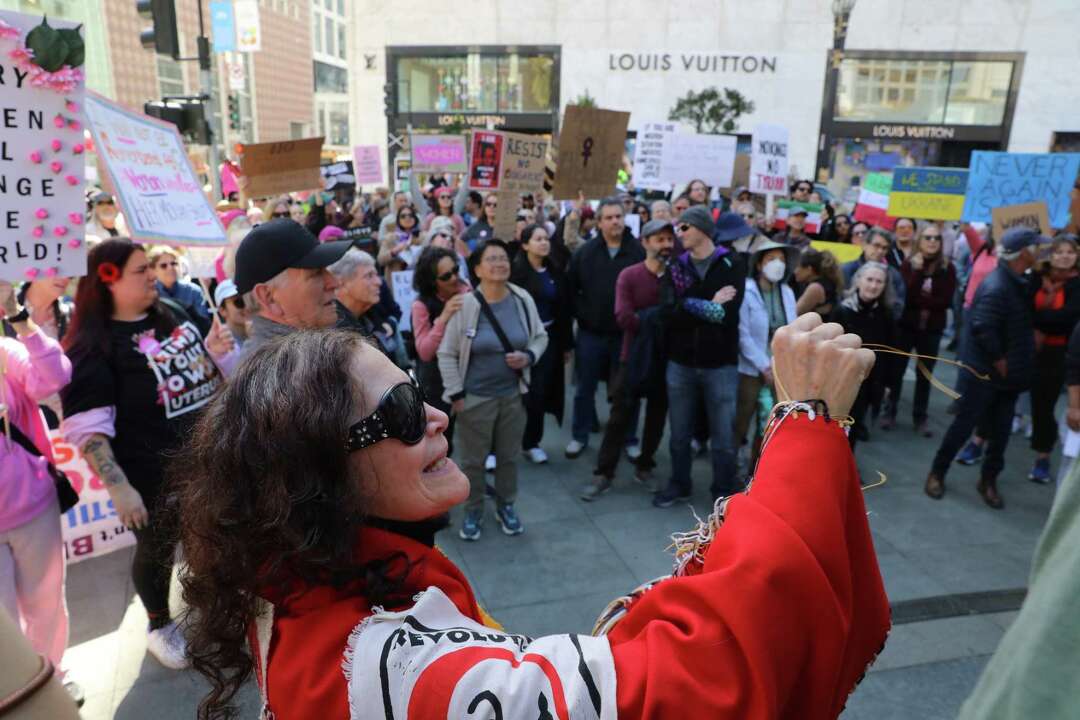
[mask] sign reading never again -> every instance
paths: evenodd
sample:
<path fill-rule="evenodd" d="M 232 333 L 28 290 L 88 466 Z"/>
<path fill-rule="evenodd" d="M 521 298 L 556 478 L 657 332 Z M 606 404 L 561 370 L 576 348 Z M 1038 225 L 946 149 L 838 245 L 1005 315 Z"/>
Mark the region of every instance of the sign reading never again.
<path fill-rule="evenodd" d="M 1046 154 L 976 151 L 972 153 L 962 220 L 970 222 L 992 222 L 992 208 L 1031 202 L 1046 201 L 1051 224 L 1055 227 L 1064 227 L 1069 223 L 1070 195 L 1080 173 L 1080 153 L 1058 153 Z"/>
<path fill-rule="evenodd" d="M 630 113 L 577 106 L 567 106 L 559 141 L 553 195 L 556 200 L 577 199 L 579 192 L 584 193 L 586 198 L 595 199 L 606 197 L 614 192 L 619 169 L 621 168 Z"/>

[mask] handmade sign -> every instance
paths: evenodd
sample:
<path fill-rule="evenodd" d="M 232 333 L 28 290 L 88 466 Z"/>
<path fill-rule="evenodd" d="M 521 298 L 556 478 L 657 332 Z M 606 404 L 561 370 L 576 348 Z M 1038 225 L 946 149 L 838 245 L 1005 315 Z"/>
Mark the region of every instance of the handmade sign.
<path fill-rule="evenodd" d="M 718 186 L 724 190 L 728 190 L 733 192 L 736 188 L 743 187 L 749 187 L 750 182 L 751 162 L 751 155 L 744 153 L 740 153 L 735 156 L 733 167 L 733 174 L 729 186 Z"/>
<path fill-rule="evenodd" d="M 751 143 L 749 186 L 750 192 L 761 194 L 786 194 L 789 151 L 789 133 L 787 128 L 779 125 L 763 124 L 754 127 Z"/>
<path fill-rule="evenodd" d="M 38 17 L 0 10 L 0 200 L 0 280 L 17 281 L 46 277 L 84 276 L 86 269 L 86 248 L 84 242 L 84 150 L 82 120 L 84 89 L 82 36 L 73 23 L 48 22 Z"/>
<path fill-rule="evenodd" d="M 866 176 L 860 188 L 858 199 L 854 209 L 853 218 L 856 222 L 861 222 L 891 230 L 895 226 L 896 218 L 888 215 L 887 211 L 892 184 L 892 179 L 890 175 L 885 173 L 873 173 Z"/>
<path fill-rule="evenodd" d="M 468 185 L 470 189 L 493 191 L 499 189 L 504 138 L 502 134 L 494 131 L 477 131 L 472 134 L 472 146 L 468 178 Z"/>
<path fill-rule="evenodd" d="M 1057 228 L 1065 227 L 1069 221 L 1070 194 L 1080 172 L 1080 153 L 1055 153 L 1045 154 L 974 151 L 971 156 L 965 202 L 961 219 L 970 222 L 992 222 L 992 208 L 1031 202 L 1046 201 L 1051 224 Z"/>
<path fill-rule="evenodd" d="M 411 158 L 407 155 L 399 155 L 394 158 L 394 172 L 395 190 L 408 192 L 410 187 L 409 181 L 409 177 L 411 170 Z"/>
<path fill-rule="evenodd" d="M 111 184 L 124 212 L 130 234 L 134 239 L 177 245 L 222 245 L 226 243 L 225 232 L 192 168 L 182 141 L 175 126 L 131 111 L 92 92 L 86 98 L 86 115 L 98 155 L 107 169 Z"/>
<path fill-rule="evenodd" d="M 811 246 L 816 249 L 823 252 L 827 251 L 832 253 L 840 263 L 845 263 L 859 258 L 862 253 L 862 246 L 846 243 L 826 241 L 812 241 Z"/>
<path fill-rule="evenodd" d="M 787 218 L 793 209 L 800 208 L 807 212 L 806 221 L 804 227 L 804 232 L 811 234 L 817 233 L 820 229 L 822 218 L 823 204 L 788 200 L 778 200 L 776 204 L 776 213 L 774 223 L 774 228 L 782 231 L 787 229 Z"/>
<path fill-rule="evenodd" d="M 679 124 L 672 122 L 651 122 L 644 123 L 638 135 L 635 150 L 633 170 L 633 179 L 635 187 L 639 189 L 670 190 L 671 184 L 663 180 L 663 151 L 667 136 L 676 132 Z"/>
<path fill-rule="evenodd" d="M 412 135 L 410 139 L 413 164 L 413 171 L 417 173 L 463 173 L 467 171 L 466 138 L 462 135 Z"/>
<path fill-rule="evenodd" d="M 964 169 L 925 167 L 896 167 L 893 171 L 891 190 L 888 196 L 887 214 L 895 218 L 903 217 L 938 220 L 959 220 L 962 214 L 965 190 L 968 182 L 968 171 Z"/>
<path fill-rule="evenodd" d="M 266 197 L 296 191 L 312 190 L 323 186 L 320 170 L 323 137 L 298 140 L 244 145 L 240 146 L 241 187 L 250 198 Z"/>
<path fill-rule="evenodd" d="M 1050 236 L 1053 232 L 1046 203 L 1042 201 L 992 208 L 993 236 L 996 240 L 1000 240 L 1006 230 L 1018 226 L 1029 227 L 1044 235 Z"/>
<path fill-rule="evenodd" d="M 60 518 L 66 561 L 70 564 L 97 557 L 134 544 L 135 538 L 119 519 L 109 495 L 101 481 L 93 472 L 78 449 L 65 441 L 59 430 L 50 430 L 49 434 L 56 466 L 65 473 L 79 496 L 79 502 Z"/>
<path fill-rule="evenodd" d="M 731 187 L 734 174 L 734 167 L 736 152 L 736 137 L 731 135 L 709 135 L 685 133 L 677 133 L 667 136 L 664 149 L 663 176 L 672 183 L 686 183 L 696 179 L 702 180 L 711 187 Z"/>
<path fill-rule="evenodd" d="M 411 327 L 412 304 L 417 297 L 417 293 L 413 286 L 414 270 L 396 270 L 391 275 L 391 290 L 395 301 L 401 309 L 401 317 L 398 327 L 400 331 L 409 331 Z"/>
<path fill-rule="evenodd" d="M 539 192 L 543 186 L 548 143 L 545 139 L 536 136 L 504 132 L 497 132 L 501 137 L 502 154 L 498 198 L 493 229 L 494 236 L 509 241 L 513 236 L 516 225 L 516 214 L 519 207 L 521 194 Z"/>
<path fill-rule="evenodd" d="M 552 192 L 555 200 L 577 199 L 581 192 L 588 198 L 602 198 L 613 194 L 622 164 L 626 136 L 630 113 L 576 106 L 571 105 L 566 108 L 560 137 L 556 164 L 557 170 Z"/>
<path fill-rule="evenodd" d="M 323 189 L 329 193 L 339 188 L 352 187 L 356 186 L 356 178 L 353 169 L 353 165 L 352 161 L 341 161 L 321 166 L 320 171 L 323 181 Z"/>
<path fill-rule="evenodd" d="M 378 184 L 383 182 L 383 171 L 381 165 L 381 153 L 378 145 L 359 145 L 354 147 L 354 165 L 357 185 L 372 184 Z"/>

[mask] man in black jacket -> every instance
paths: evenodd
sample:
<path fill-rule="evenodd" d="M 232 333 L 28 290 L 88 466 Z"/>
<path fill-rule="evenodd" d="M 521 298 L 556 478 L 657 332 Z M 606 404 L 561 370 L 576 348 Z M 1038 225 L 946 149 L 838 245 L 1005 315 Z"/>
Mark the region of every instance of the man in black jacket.
<path fill-rule="evenodd" d="M 566 456 L 571 459 L 579 456 L 588 444 L 588 437 L 596 418 L 594 396 L 600 379 L 611 377 L 618 363 L 623 333 L 615 321 L 615 282 L 621 270 L 644 260 L 645 254 L 640 244 L 630 236 L 625 235 L 623 207 L 617 198 L 602 200 L 598 212 L 600 235 L 580 247 L 571 258 L 567 274 L 567 286 L 579 328 L 575 345 L 577 373 L 572 422 L 572 439 L 566 448 Z"/>
<path fill-rule="evenodd" d="M 668 319 L 668 364 L 666 375 L 669 405 L 672 476 L 669 486 L 654 496 L 653 505 L 666 508 L 676 501 L 689 501 L 691 497 L 691 441 L 699 403 L 704 402 L 708 417 L 713 475 L 711 489 L 714 498 L 731 494 L 742 488 L 736 477 L 734 421 L 738 380 L 739 312 L 745 289 L 746 264 L 740 255 L 712 242 L 716 227 L 706 207 L 694 206 L 681 213 L 678 228 L 685 252 L 672 263 L 661 288 L 661 305 Z"/>
<path fill-rule="evenodd" d="M 1035 263 L 1037 246 L 1051 241 L 1028 228 L 1016 227 L 1004 233 L 1000 245 L 998 266 L 979 286 L 967 318 L 968 334 L 961 359 L 979 373 L 991 376 L 989 381 L 982 381 L 968 374 L 964 374 L 957 412 L 935 456 L 925 487 L 926 494 L 935 499 L 943 498 L 945 490 L 945 478 L 949 465 L 981 419 L 985 417 L 990 432 L 977 490 L 990 508 L 999 509 L 1005 507 L 995 481 L 1004 467 L 1004 453 L 1009 439 L 1015 404 L 1019 394 L 1029 388 L 1033 378 L 1035 351 L 1030 292 L 1023 276 Z"/>

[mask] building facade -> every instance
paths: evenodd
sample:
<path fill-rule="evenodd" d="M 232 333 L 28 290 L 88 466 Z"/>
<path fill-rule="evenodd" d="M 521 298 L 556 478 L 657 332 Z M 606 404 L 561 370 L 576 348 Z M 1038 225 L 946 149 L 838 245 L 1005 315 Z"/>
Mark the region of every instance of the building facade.
<path fill-rule="evenodd" d="M 588 94 L 599 107 L 631 111 L 631 132 L 646 122 L 665 119 L 679 97 L 711 86 L 736 89 L 755 105 L 753 112 L 740 118 L 737 133 L 746 134 L 759 122 L 784 124 L 790 130 L 792 175 L 813 176 L 820 148 L 825 159 L 818 173 L 839 186 L 866 172 L 902 163 L 965 166 L 972 149 L 1038 152 L 1074 147 L 1080 140 L 1080 85 L 1073 76 L 1080 65 L 1080 46 L 1071 39 L 1080 21 L 1080 3 L 1070 0 L 941 3 L 930 0 L 859 0 L 851 14 L 844 53 L 839 60 L 835 93 L 823 93 L 833 40 L 834 21 L 828 0 L 695 1 L 678 3 L 545 0 L 522 7 L 504 0 L 474 0 L 464 12 L 439 12 L 416 0 L 353 0 L 351 44 L 353 96 L 350 134 L 354 143 L 387 145 L 409 124 L 416 130 L 491 125 L 530 132 L 556 132 L 561 109 Z M 388 86 L 390 109 L 384 108 L 384 86 Z"/>

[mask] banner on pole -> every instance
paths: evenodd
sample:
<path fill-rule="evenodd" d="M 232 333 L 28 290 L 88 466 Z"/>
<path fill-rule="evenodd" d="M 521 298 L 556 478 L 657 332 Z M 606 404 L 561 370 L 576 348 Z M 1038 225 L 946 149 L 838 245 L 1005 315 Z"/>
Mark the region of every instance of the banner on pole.
<path fill-rule="evenodd" d="M 128 110 L 90 91 L 85 102 L 87 118 L 98 155 L 104 162 L 133 239 L 177 245 L 222 245 L 226 243 L 225 231 L 209 202 L 196 176 L 176 127 Z"/>
<path fill-rule="evenodd" d="M 750 160 L 749 187 L 750 192 L 761 194 L 786 194 L 789 151 L 789 132 L 787 128 L 779 125 L 762 124 L 754 127 Z"/>
<path fill-rule="evenodd" d="M 233 2 L 229 0 L 216 0 L 209 3 L 209 11 L 210 15 L 212 44 L 214 52 L 231 52 L 237 50 L 236 38 L 237 40 L 236 21 Z"/>
<path fill-rule="evenodd" d="M 904 217 L 934 220 L 959 220 L 962 214 L 968 180 L 968 169 L 925 167 L 896 167 L 893 171 L 891 190 L 888 196 L 887 214 L 895 218 Z"/>
<path fill-rule="evenodd" d="M 258 0 L 234 0 L 234 12 L 236 31 L 236 49 L 240 52 L 257 52 L 261 50 L 261 35 Z"/>
<path fill-rule="evenodd" d="M 970 222 L 992 222 L 992 208 L 1041 201 L 1046 202 L 1051 224 L 1059 229 L 1069 224 L 1070 195 L 1080 173 L 1080 153 L 1013 153 L 982 151 L 974 151 L 971 156 L 965 202 L 961 219 Z"/>
<path fill-rule="evenodd" d="M 0 279 L 11 281 L 30 280 L 40 277 L 76 277 L 86 273 L 86 250 L 83 224 L 85 209 L 84 185 L 85 169 L 82 118 L 84 87 L 82 68 L 82 38 L 74 23 L 52 21 L 50 26 L 41 17 L 2 11 L 0 29 L 0 89 L 0 184 Z M 42 49 L 31 56 L 29 37 L 41 38 L 44 32 L 72 40 L 66 50 Z M 39 53 L 49 70 L 33 61 Z M 78 42 L 78 53 L 70 48 Z"/>
<path fill-rule="evenodd" d="M 320 168 L 323 137 L 289 141 L 241 145 L 240 162 L 242 173 L 240 180 L 241 186 L 250 199 L 318 188 L 323 186 Z"/>

